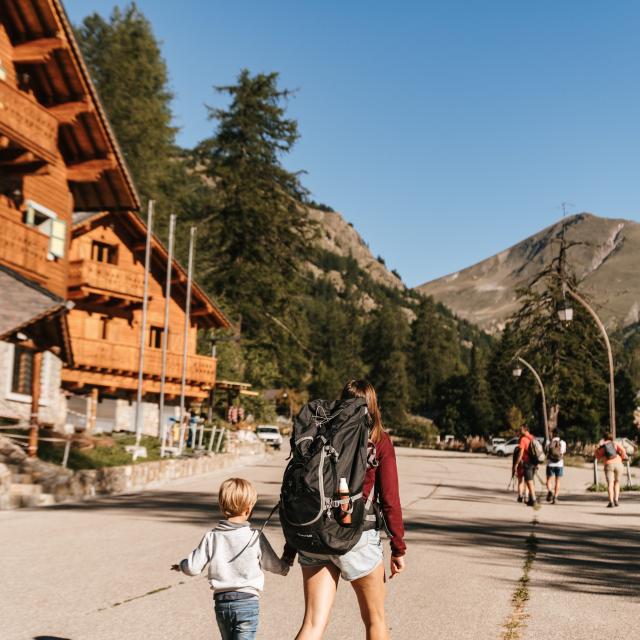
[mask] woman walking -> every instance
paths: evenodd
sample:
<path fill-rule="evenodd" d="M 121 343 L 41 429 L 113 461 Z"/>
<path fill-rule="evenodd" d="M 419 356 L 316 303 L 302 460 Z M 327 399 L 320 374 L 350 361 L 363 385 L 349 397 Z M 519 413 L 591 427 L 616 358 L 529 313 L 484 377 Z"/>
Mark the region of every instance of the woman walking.
<path fill-rule="evenodd" d="M 627 457 L 626 452 L 622 446 L 614 442 L 612 434 L 608 431 L 596 452 L 596 460 L 604 460 L 604 468 L 607 485 L 608 497 L 609 501 L 606 507 L 610 508 L 619 506 L 620 484 L 620 480 L 624 472 L 623 462 Z"/>
<path fill-rule="evenodd" d="M 325 555 L 299 552 L 299 561 L 302 568 L 305 603 L 305 612 L 303 624 L 295 640 L 320 640 L 328 623 L 340 576 L 351 584 L 356 594 L 362 619 L 366 629 L 366 640 L 385 640 L 389 638 L 384 609 L 385 591 L 385 572 L 383 562 L 383 554 L 379 531 L 373 529 L 364 532 L 358 543 L 345 555 Z M 371 384 L 363 380 L 352 380 L 345 386 L 341 399 L 364 398 L 372 421 L 371 438 L 375 446 L 377 465 L 370 465 L 366 472 L 363 489 L 363 494 L 365 501 L 372 492 L 380 507 L 390 534 L 391 550 L 390 570 L 392 578 L 405 569 L 405 554 L 404 531 L 400 501 L 397 468 L 393 444 L 384 430 L 375 390 Z"/>

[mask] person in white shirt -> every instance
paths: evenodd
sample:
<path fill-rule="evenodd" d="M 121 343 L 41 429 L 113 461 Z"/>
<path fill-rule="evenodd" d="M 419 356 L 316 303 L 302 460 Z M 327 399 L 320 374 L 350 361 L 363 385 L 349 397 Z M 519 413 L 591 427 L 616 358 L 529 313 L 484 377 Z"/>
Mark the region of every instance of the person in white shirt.
<path fill-rule="evenodd" d="M 556 504 L 560 487 L 560 481 L 564 473 L 564 458 L 567 447 L 566 442 L 560 437 L 560 433 L 558 429 L 554 429 L 552 438 L 547 447 L 547 461 L 546 473 L 547 501 Z"/>

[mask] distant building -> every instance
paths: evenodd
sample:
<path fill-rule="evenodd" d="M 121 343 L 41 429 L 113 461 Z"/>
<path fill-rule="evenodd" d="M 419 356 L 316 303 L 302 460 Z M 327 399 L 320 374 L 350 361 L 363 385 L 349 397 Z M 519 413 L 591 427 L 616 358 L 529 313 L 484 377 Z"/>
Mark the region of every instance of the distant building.
<path fill-rule="evenodd" d="M 62 370 L 63 386 L 74 395 L 69 399 L 69 422 L 84 426 L 87 414 L 99 432 L 133 428 L 139 366 L 146 226 L 135 213 L 74 214 L 71 245 L 68 297 L 75 305 L 68 318 L 74 361 Z M 143 416 L 144 433 L 158 435 L 159 399 L 167 265 L 167 251 L 157 238 L 153 237 L 149 286 L 149 298 L 145 342 L 143 387 L 144 393 Z M 207 330 L 230 327 L 229 323 L 218 307 L 193 283 L 188 337 L 185 397 L 187 406 L 206 400 L 215 383 L 216 358 L 196 354 L 198 329 Z M 187 286 L 187 274 L 175 260 L 173 264 L 165 393 L 167 404 L 166 417 L 177 416 L 182 372 L 183 339 Z"/>

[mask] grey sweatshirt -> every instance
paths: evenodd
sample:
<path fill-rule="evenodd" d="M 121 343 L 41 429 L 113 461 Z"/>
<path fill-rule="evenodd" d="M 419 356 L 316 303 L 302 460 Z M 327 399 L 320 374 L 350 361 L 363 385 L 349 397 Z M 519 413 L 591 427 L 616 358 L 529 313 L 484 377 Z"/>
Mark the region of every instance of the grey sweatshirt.
<path fill-rule="evenodd" d="M 241 523 L 233 523 L 223 519 L 214 529 L 206 533 L 199 545 L 189 556 L 181 561 L 180 568 L 186 574 L 192 576 L 199 575 L 208 563 L 208 579 L 214 594 L 227 591 L 238 591 L 252 593 L 259 596 L 264 586 L 264 570 L 286 576 L 290 568 L 288 564 L 280 560 L 263 534 L 256 530 L 251 529 L 249 522 Z"/>

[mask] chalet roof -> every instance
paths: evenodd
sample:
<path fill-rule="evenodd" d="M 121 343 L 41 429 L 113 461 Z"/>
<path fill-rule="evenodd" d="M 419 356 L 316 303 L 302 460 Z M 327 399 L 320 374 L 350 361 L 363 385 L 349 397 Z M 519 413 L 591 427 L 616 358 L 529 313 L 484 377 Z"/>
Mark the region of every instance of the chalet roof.
<path fill-rule="evenodd" d="M 85 210 L 103 210 L 140 209 L 139 199 L 124 159 L 84 62 L 70 24 L 60 0 L 0 0 L 0 17 L 14 48 L 14 61 L 17 71 L 28 76 L 28 84 L 39 103 L 53 113 L 59 122 L 58 135 L 58 146 L 68 168 L 68 177 L 76 209 Z"/>
<path fill-rule="evenodd" d="M 0 290 L 4 291 L 5 301 L 0 307 L 0 340 L 12 340 L 17 333 L 22 332 L 43 350 L 52 350 L 66 363 L 72 362 L 72 354 L 66 318 L 68 303 L 37 284 L 27 279 L 7 267 L 0 265 Z"/>
<path fill-rule="evenodd" d="M 72 238 L 78 237 L 98 225 L 107 223 L 107 219 L 111 218 L 109 225 L 113 222 L 123 227 L 138 241 L 136 245 L 144 250 L 143 243 L 146 237 L 147 229 L 146 223 L 134 212 L 128 211 L 113 216 L 111 212 L 94 213 L 90 212 L 81 212 L 73 214 Z M 191 313 L 194 322 L 204 328 L 228 328 L 232 325 L 223 312 L 193 279 L 192 284 L 192 300 Z M 166 277 L 166 268 L 168 257 L 168 250 L 155 234 L 152 234 L 152 252 L 151 269 L 154 276 L 162 283 Z M 187 272 L 174 257 L 172 265 L 172 295 L 185 300 L 186 296 Z"/>

